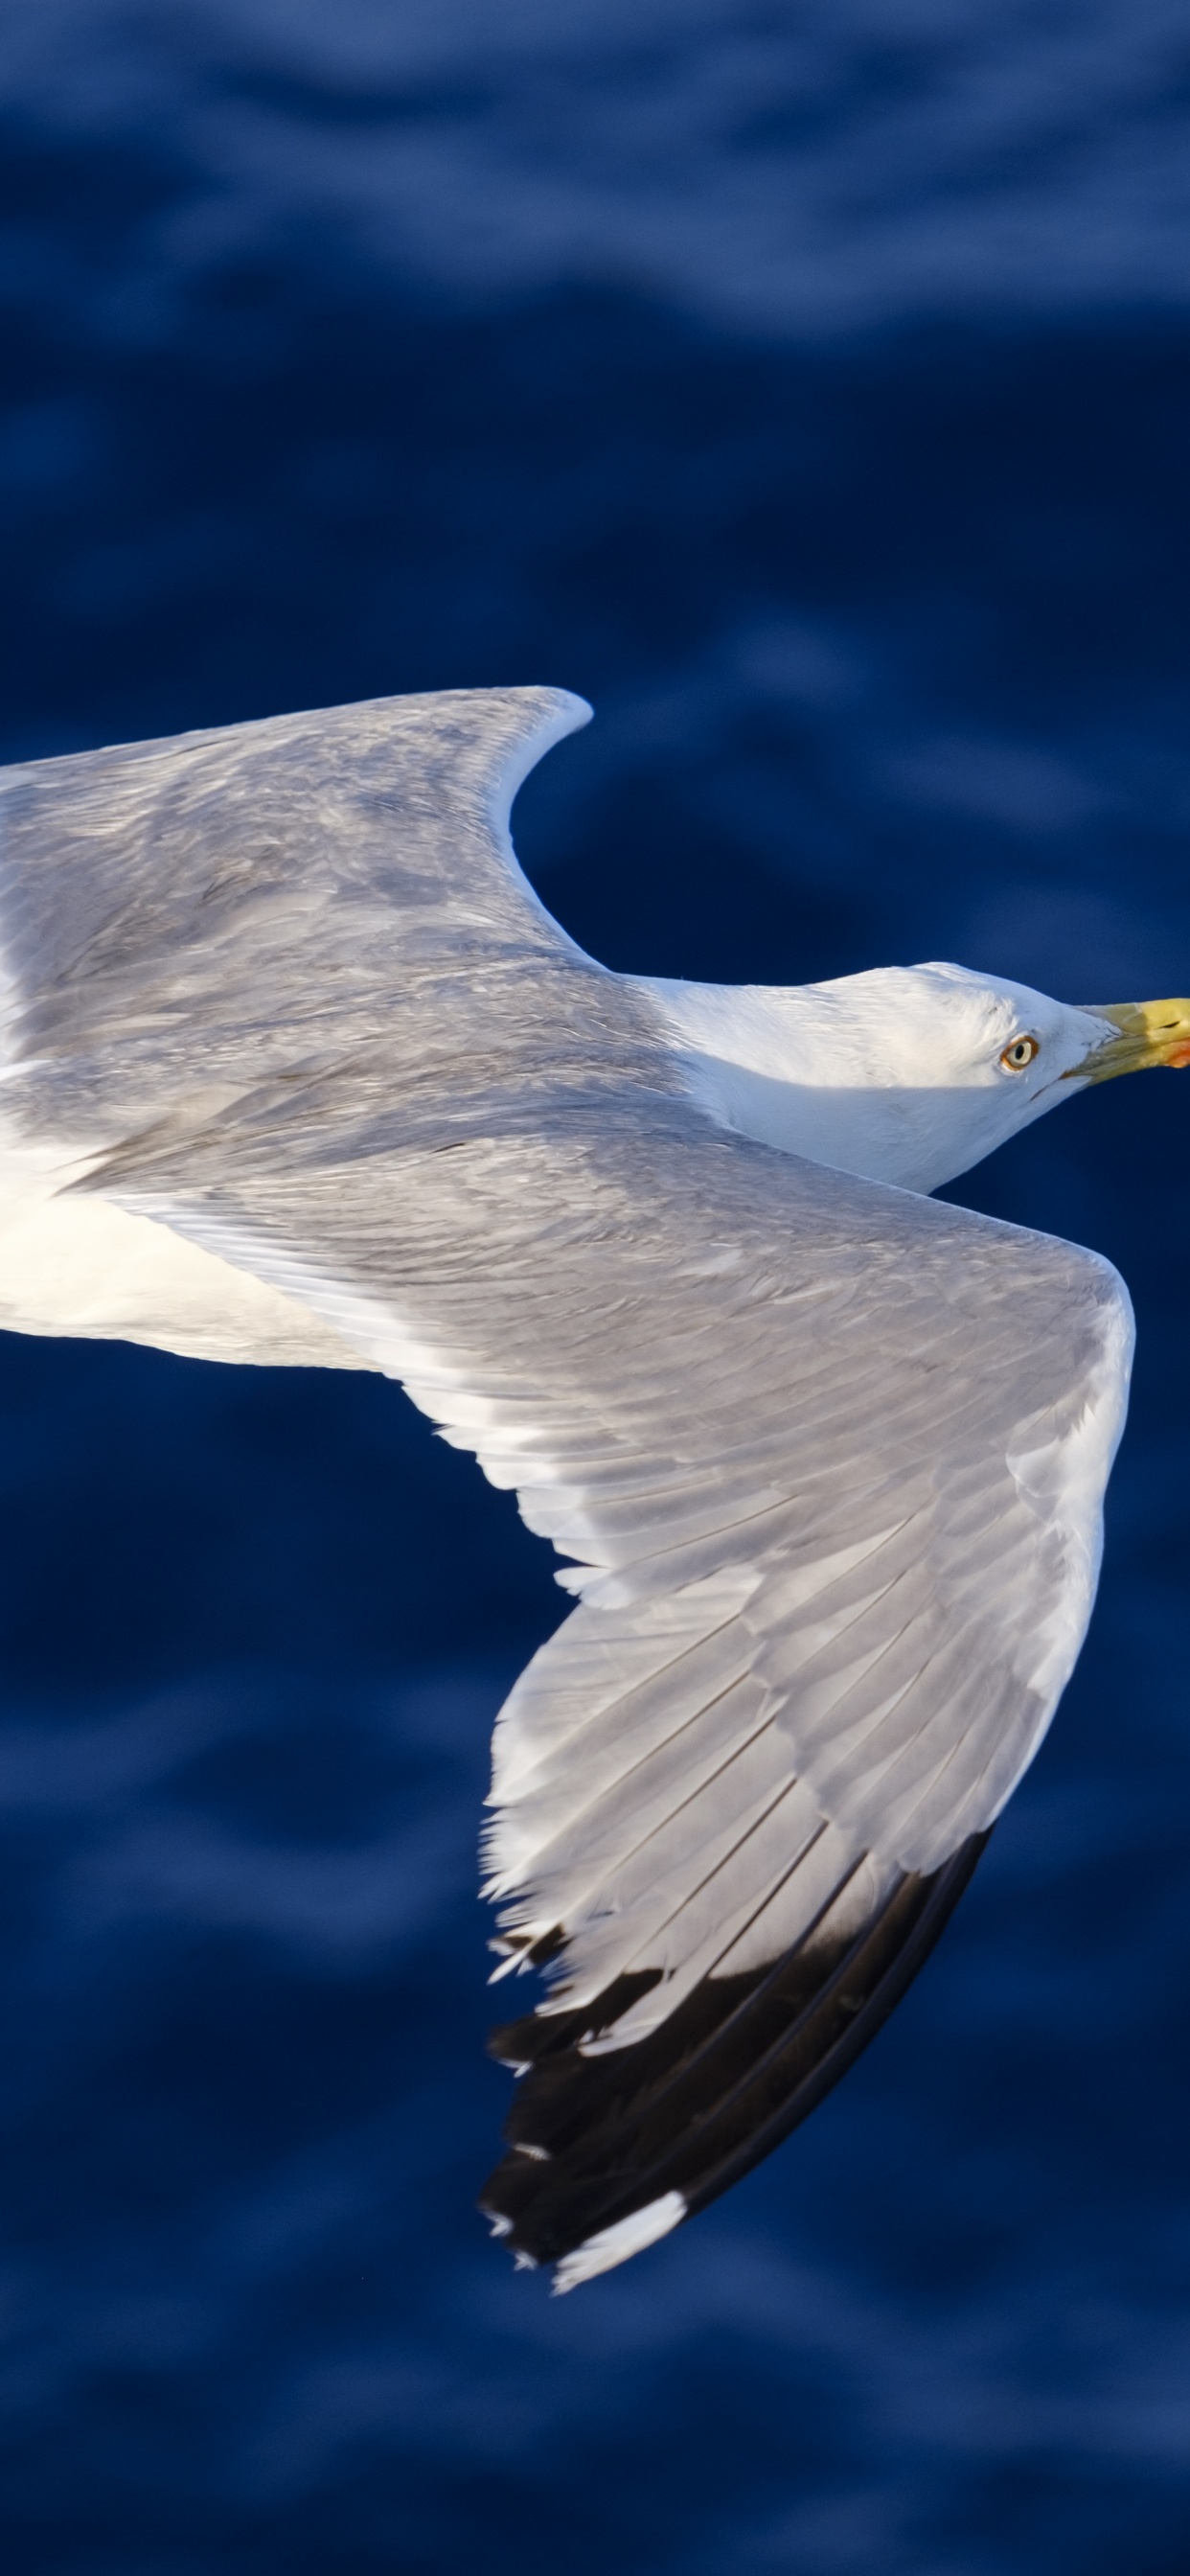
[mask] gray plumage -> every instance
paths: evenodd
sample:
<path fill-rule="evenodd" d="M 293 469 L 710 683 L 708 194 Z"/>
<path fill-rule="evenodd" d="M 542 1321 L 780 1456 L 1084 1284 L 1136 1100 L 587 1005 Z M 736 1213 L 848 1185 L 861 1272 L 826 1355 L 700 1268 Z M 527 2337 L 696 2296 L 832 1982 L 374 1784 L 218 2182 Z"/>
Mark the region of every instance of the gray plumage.
<path fill-rule="evenodd" d="M 350 1358 L 391 1372 L 559 1549 L 584 1600 L 529 1665 L 499 1720 L 487 1861 L 510 1959 L 553 1951 L 547 2018 L 617 1990 L 616 2019 L 574 2040 L 592 2061 L 653 2034 L 706 1979 L 747 1975 L 815 1938 L 846 1943 L 911 1876 L 935 1874 L 994 1819 L 1044 1733 L 1081 1641 L 1095 1584 L 1101 1495 L 1122 1412 L 1131 1334 L 1126 1295 L 1108 1264 L 1069 1245 L 824 1167 L 715 1125 L 691 1094 L 650 991 L 587 960 L 551 921 L 514 864 L 506 815 L 519 776 L 586 712 L 561 692 L 512 689 L 383 702 L 35 765 L 3 775 L 0 937 L 9 979 L 2 1113 L 12 1152 L 69 1163 L 72 1191 L 112 1201 L 276 1288 Z"/>

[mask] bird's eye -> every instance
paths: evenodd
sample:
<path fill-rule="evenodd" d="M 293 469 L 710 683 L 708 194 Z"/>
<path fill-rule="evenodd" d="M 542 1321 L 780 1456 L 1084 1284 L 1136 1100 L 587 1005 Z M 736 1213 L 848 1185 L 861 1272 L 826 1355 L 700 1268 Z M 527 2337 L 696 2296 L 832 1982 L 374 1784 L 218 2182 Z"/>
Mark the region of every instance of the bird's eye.
<path fill-rule="evenodd" d="M 1039 1042 L 1033 1035 L 1022 1035 L 1010 1042 L 1002 1051 L 999 1060 L 1006 1070 L 1015 1072 L 1026 1069 L 1035 1059 L 1039 1052 Z"/>

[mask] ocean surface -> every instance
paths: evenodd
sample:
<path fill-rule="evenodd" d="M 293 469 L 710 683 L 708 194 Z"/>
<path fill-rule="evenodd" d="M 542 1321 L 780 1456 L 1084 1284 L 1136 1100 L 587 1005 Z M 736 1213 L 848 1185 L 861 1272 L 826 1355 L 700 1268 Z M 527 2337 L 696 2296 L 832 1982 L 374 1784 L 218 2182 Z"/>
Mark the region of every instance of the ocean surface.
<path fill-rule="evenodd" d="M 1058 1720 L 932 1962 L 873 2048 L 803 2131 L 725 2202 L 642 2260 L 562 2302 L 511 2267 L 473 2212 L 509 2087 L 480 2049 L 491 2008 L 474 1854 L 491 1716 L 521 1662 L 563 1613 L 548 1552 L 390 1385 L 357 1377 L 208 1368 L 129 1347 L 0 1338 L 0 2553 L 20 2576 L 1066 2576 L 1181 2576 L 1190 2561 L 1190 1227 L 1190 1091 L 1161 1075 L 1082 1096 L 951 1194 L 1101 1248 L 1129 1279 L 1140 1327 L 1133 1413 L 1111 1492 L 1100 1607 Z M 778 982 L 941 956 L 1098 1001 L 1189 988 L 1190 48 L 1184 9 L 1141 0 L 335 0 L 8 0 L 0 20 L 0 504 L 5 558 L 0 758 L 22 758 L 388 692 L 507 681 L 564 683 L 598 710 L 521 793 L 517 842 L 543 896 L 574 935 L 615 967 Z"/>

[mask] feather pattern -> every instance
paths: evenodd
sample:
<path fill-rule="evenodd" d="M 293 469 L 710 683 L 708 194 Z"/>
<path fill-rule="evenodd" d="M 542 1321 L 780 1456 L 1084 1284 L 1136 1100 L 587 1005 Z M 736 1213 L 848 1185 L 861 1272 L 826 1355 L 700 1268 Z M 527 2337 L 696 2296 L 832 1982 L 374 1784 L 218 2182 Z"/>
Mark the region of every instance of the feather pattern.
<path fill-rule="evenodd" d="M 498 1720 L 485 1853 L 505 1967 L 546 1964 L 549 1991 L 504 2046 L 528 2074 L 488 2208 L 525 2256 L 599 2267 L 704 2201 L 804 2114 L 884 2016 L 946 1917 L 994 1820 L 1044 1734 L 1086 1628 L 1098 1566 L 1102 1493 L 1123 1416 L 1132 1339 L 1127 1293 L 1107 1263 L 1077 1248 L 817 1164 L 717 1126 L 692 1092 L 656 999 L 583 956 L 550 919 L 515 866 L 506 819 L 516 781 L 586 710 L 560 692 L 506 690 L 391 701 L 42 764 L 3 775 L 4 1133 L 9 1151 L 200 1254 L 231 1284 L 246 1273 L 307 1321 L 320 1355 L 387 1369 L 558 1550 L 579 1605 L 528 1665 Z"/>

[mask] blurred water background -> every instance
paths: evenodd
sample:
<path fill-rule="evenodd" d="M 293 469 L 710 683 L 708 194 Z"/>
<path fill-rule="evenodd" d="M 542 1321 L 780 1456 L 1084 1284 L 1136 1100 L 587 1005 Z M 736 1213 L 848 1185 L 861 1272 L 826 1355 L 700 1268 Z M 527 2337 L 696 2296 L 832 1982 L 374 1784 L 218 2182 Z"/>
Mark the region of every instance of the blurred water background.
<path fill-rule="evenodd" d="M 13 2576 L 636 2576 L 1180 2575 L 1190 2561 L 1190 1795 L 1186 1168 L 1190 1095 L 1163 1076 L 1079 1099 L 953 1193 L 1102 1248 L 1129 1278 L 1141 1328 L 1133 1417 L 1113 1489 L 1101 1607 L 1057 1725 L 927 1972 L 874 2048 L 804 2131 L 724 2204 L 639 2263 L 563 2303 L 511 2269 L 473 2214 L 508 2083 L 480 2054 L 489 2005 L 473 1853 L 491 1713 L 520 1662 L 562 1612 L 547 1552 L 391 1387 L 364 1379 L 209 1369 L 117 1345 L 0 1342 L 2 2231 L 0 2532 Z M 785 981 L 940 955 L 1097 1000 L 1184 990 L 1190 978 L 1186 697 L 1190 256 L 1190 35 L 1171 0 L 335 0 L 7 0 L 0 22 L 0 492 L 5 558 L 0 757 L 19 758 L 403 689 L 548 680 L 589 694 L 599 719 L 524 789 L 517 841 L 544 896 L 575 935 L 617 967 Z"/>

